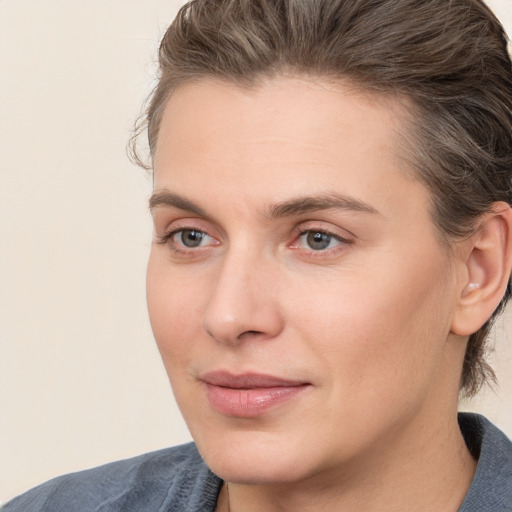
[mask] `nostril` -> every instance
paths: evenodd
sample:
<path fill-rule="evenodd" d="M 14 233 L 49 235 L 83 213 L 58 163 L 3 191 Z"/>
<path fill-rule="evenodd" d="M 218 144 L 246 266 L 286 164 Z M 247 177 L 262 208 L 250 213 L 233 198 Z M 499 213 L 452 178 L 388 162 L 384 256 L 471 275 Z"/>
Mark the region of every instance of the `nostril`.
<path fill-rule="evenodd" d="M 252 340 L 256 341 L 274 337 L 282 330 L 282 321 L 278 306 L 268 301 L 260 299 L 253 294 L 247 294 L 243 297 L 224 295 L 224 297 L 217 287 L 216 293 L 206 306 L 202 316 L 202 325 L 204 332 L 212 339 L 219 343 L 235 344 Z"/>
<path fill-rule="evenodd" d="M 263 333 L 261 331 L 253 330 L 248 330 L 243 332 L 237 337 L 241 338 L 248 335 L 258 335 Z"/>

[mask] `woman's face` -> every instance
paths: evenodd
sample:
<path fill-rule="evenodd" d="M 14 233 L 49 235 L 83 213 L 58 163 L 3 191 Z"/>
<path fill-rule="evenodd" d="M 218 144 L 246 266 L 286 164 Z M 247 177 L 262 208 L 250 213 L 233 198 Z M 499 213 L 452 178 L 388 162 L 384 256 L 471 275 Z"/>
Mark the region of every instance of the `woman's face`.
<path fill-rule="evenodd" d="M 348 87 L 299 78 L 276 78 L 247 91 L 231 84 L 209 81 L 182 86 L 171 96 L 163 116 L 155 159 L 154 194 L 151 204 L 156 232 L 148 267 L 147 290 L 151 324 L 180 409 L 207 464 L 224 479 L 241 482 L 290 482 L 337 469 L 394 448 L 427 419 L 431 422 L 456 399 L 461 354 L 448 348 L 457 286 L 452 261 L 438 241 L 429 213 L 429 195 L 398 156 L 397 133 L 402 125 L 402 107 L 388 99 L 357 94 Z"/>

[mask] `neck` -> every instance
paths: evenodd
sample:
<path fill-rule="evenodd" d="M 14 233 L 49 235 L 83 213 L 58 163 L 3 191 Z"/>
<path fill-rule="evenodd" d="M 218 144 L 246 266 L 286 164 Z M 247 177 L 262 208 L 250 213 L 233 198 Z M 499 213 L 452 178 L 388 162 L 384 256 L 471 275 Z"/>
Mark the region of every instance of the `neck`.
<path fill-rule="evenodd" d="M 226 506 L 221 510 L 232 512 L 285 512 L 299 510 L 306 512 L 333 510 L 346 510 L 352 512 L 405 512 L 411 510 L 456 512 L 469 488 L 477 465 L 468 451 L 461 435 L 455 413 L 442 424 L 428 421 L 420 417 L 404 432 L 393 438 L 399 441 L 384 440 L 379 447 L 373 447 L 371 454 L 346 464 L 347 468 L 339 468 L 311 476 L 301 482 L 258 485 L 248 485 L 240 483 L 229 483 L 229 493 L 225 494 Z"/>

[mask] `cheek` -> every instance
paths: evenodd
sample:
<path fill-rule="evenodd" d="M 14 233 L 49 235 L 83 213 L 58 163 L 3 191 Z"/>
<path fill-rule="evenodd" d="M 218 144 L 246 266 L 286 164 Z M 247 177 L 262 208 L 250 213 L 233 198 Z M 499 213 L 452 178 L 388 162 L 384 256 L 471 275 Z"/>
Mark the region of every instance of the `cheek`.
<path fill-rule="evenodd" d="M 148 309 L 151 324 L 155 339 L 168 373 L 170 366 L 184 368 L 190 357 L 189 352 L 201 326 L 201 301 L 204 295 L 198 287 L 199 279 L 185 278 L 177 272 L 171 272 L 162 255 L 153 250 L 149 259 L 146 284 Z"/>
<path fill-rule="evenodd" d="M 451 309 L 449 287 L 449 277 L 444 261 L 433 255 L 427 257 L 428 265 L 409 264 L 393 265 L 381 261 L 382 266 L 370 272 L 367 268 L 360 272 L 355 269 L 351 274 L 325 283 L 322 295 L 301 293 L 300 310 L 296 311 L 296 330 L 306 335 L 314 351 L 321 359 L 324 366 L 330 369 L 332 383 L 344 397 L 344 401 L 367 394 L 389 394 L 389 398 L 422 392 L 441 361 L 444 344 L 449 331 Z"/>

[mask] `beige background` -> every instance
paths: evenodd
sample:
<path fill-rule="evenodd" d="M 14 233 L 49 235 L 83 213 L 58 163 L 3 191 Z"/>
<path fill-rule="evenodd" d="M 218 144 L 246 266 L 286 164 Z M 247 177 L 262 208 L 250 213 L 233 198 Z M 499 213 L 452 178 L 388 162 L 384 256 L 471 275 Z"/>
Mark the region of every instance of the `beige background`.
<path fill-rule="evenodd" d="M 144 291 L 145 264 L 150 242 L 150 224 L 146 205 L 151 186 L 148 176 L 128 162 L 124 150 L 131 126 L 152 84 L 157 43 L 181 2 L 157 0 L 0 0 L 0 449 L 0 502 L 52 476 L 189 440 L 189 436 L 174 403 L 152 337 L 147 318 Z M 487 392 L 466 408 L 482 410 L 512 437 L 512 323 L 501 321 L 495 358 L 501 384 L 498 394 Z M 490 3 L 512 32 L 512 0 L 495 0 Z"/>

